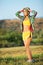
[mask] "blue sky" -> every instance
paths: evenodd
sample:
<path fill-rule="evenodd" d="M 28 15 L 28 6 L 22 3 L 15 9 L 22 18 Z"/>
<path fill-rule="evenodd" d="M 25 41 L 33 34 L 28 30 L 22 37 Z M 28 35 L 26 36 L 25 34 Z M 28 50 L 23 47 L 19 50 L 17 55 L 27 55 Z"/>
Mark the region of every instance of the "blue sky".
<path fill-rule="evenodd" d="M 29 7 L 33 10 L 36 10 L 38 12 L 37 17 L 43 17 L 43 0 L 0 0 L 0 20 L 3 19 L 12 19 L 17 18 L 15 14 L 17 11 L 23 9 L 25 7 Z"/>

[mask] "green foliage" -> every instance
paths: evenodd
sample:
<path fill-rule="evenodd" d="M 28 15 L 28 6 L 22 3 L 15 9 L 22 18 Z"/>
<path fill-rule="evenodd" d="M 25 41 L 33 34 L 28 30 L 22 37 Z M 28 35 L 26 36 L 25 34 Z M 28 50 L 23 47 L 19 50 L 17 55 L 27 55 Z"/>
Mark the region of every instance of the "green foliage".
<path fill-rule="evenodd" d="M 5 34 L 1 34 L 0 37 L 0 47 L 7 47 L 18 46 L 22 46 L 23 44 L 21 33 L 17 31 L 14 31 L 10 32 L 6 32 Z"/>
<path fill-rule="evenodd" d="M 0 29 L 0 47 L 8 47 L 19 46 L 23 46 L 22 35 L 22 33 L 21 32 L 8 30 L 6 32 L 6 29 Z M 38 45 L 43 44 L 43 30 L 41 30 L 33 32 L 33 39 L 31 43 L 31 45 Z"/>

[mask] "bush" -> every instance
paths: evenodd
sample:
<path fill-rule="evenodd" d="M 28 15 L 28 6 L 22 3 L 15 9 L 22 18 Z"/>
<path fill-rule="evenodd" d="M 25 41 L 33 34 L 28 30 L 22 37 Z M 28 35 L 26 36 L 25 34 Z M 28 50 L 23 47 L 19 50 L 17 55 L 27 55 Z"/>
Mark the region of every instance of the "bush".
<path fill-rule="evenodd" d="M 0 38 L 0 47 L 7 47 L 18 46 L 22 46 L 23 44 L 21 33 L 17 32 L 12 32 L 8 33 L 4 34 L 6 35 L 1 35 Z"/>
<path fill-rule="evenodd" d="M 37 45 L 43 44 L 43 38 L 36 38 L 38 39 L 33 39 L 31 44 L 34 45 L 36 44 Z"/>
<path fill-rule="evenodd" d="M 12 31 L 8 30 L 10 31 L 4 33 L 3 35 L 1 32 L 0 37 L 0 47 L 10 47 L 19 46 L 23 46 L 24 45 L 22 39 L 22 33 L 17 31 Z M 34 32 L 33 35 L 33 39 L 31 43 L 31 45 L 36 45 L 43 44 L 43 39 L 42 35 L 43 35 L 42 31 L 38 31 L 40 32 Z M 3 31 L 2 30 L 2 32 L 3 32 Z M 41 35 L 41 33 L 42 33 L 42 34 Z"/>

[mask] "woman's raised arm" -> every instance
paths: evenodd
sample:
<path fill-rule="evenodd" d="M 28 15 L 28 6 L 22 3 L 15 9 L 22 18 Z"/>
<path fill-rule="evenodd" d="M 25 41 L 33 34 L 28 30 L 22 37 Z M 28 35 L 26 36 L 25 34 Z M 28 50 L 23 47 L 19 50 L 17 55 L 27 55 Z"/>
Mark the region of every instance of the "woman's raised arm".
<path fill-rule="evenodd" d="M 22 11 L 17 11 L 16 14 L 16 16 L 22 20 L 23 20 L 24 16 L 23 16 L 19 14 L 23 11 L 21 10 Z"/>

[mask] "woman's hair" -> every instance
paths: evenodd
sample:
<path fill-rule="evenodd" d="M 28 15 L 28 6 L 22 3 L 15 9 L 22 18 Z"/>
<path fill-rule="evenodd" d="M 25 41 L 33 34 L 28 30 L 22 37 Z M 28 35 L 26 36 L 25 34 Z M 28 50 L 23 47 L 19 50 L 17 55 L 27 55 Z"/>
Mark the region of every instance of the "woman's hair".
<path fill-rule="evenodd" d="M 24 9 L 23 7 L 23 10 L 27 10 L 29 13 L 30 8 L 29 7 L 25 7 Z"/>
<path fill-rule="evenodd" d="M 24 11 L 25 9 L 28 13 L 29 14 L 30 14 L 30 10 L 29 12 L 30 8 L 26 7 L 27 8 L 23 8 Z"/>

